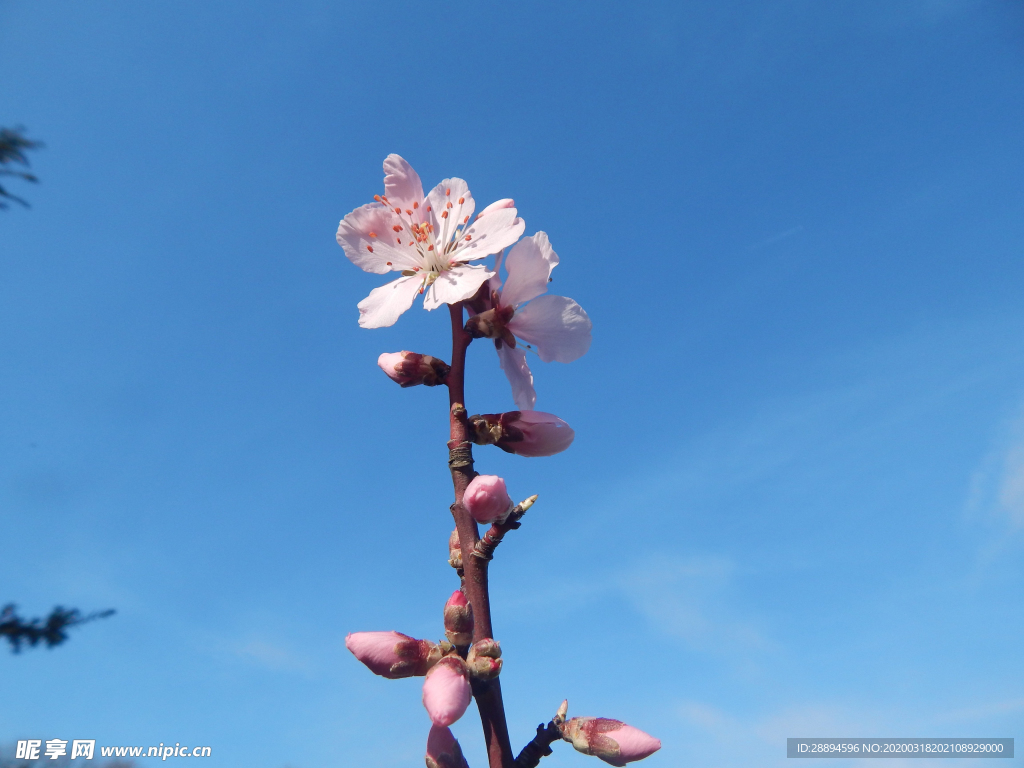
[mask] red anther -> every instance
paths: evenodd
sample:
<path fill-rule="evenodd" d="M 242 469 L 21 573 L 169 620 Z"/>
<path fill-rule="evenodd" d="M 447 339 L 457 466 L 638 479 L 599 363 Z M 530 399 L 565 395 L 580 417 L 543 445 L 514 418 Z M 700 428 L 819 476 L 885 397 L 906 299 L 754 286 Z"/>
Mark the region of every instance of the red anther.
<path fill-rule="evenodd" d="M 434 249 L 434 245 L 430 245 L 428 248 L 428 251 L 433 251 Z"/>
<path fill-rule="evenodd" d="M 374 195 L 374 200 L 378 202 L 380 202 L 382 201 L 382 197 L 379 195 Z"/>
<path fill-rule="evenodd" d="M 448 216 L 448 211 L 444 211 L 442 214 L 442 219 L 446 219 Z"/>
<path fill-rule="evenodd" d="M 466 235 L 465 238 L 466 241 L 470 241 L 472 236 L 470 235 Z"/>
<path fill-rule="evenodd" d="M 398 232 L 402 230 L 402 227 L 398 225 L 395 225 L 392 227 L 393 231 Z"/>
<path fill-rule="evenodd" d="M 397 244 L 401 245 L 402 240 L 401 242 L 400 238 L 396 238 Z"/>
<path fill-rule="evenodd" d="M 369 234 L 370 237 L 375 238 L 377 237 L 377 234 L 375 232 L 371 231 Z"/>
<path fill-rule="evenodd" d="M 453 204 L 449 201 L 448 203 L 447 201 L 446 207 L 447 209 L 451 209 L 453 206 Z"/>
<path fill-rule="evenodd" d="M 386 195 L 381 197 L 381 200 L 385 202 L 386 204 L 388 201 L 388 199 Z"/>
<path fill-rule="evenodd" d="M 446 188 L 446 196 L 450 195 L 450 188 Z"/>
<path fill-rule="evenodd" d="M 413 209 L 417 209 L 419 207 L 419 203 L 418 202 L 414 202 L 413 205 Z"/>
<path fill-rule="evenodd" d="M 374 249 L 373 248 L 372 246 L 367 246 L 368 251 L 372 253 Z"/>
<path fill-rule="evenodd" d="M 462 197 L 460 197 L 458 201 L 459 204 L 463 204 L 464 202 L 464 198 Z"/>
<path fill-rule="evenodd" d="M 396 214 L 401 214 L 402 212 L 401 208 L 397 207 L 394 210 Z"/>
<path fill-rule="evenodd" d="M 431 206 L 427 206 L 427 211 L 432 211 L 432 207 Z"/>
<path fill-rule="evenodd" d="M 386 265 L 390 267 L 391 266 L 393 266 L 392 262 L 388 261 L 390 262 L 386 262 Z"/>
<path fill-rule="evenodd" d="M 406 209 L 406 214 L 411 216 L 412 214 L 412 210 L 408 209 Z"/>
<path fill-rule="evenodd" d="M 422 288 L 421 286 L 417 294 L 423 294 L 424 292 L 423 286 Z"/>
<path fill-rule="evenodd" d="M 463 224 L 468 223 L 470 217 L 468 216 L 466 216 L 463 221 Z"/>

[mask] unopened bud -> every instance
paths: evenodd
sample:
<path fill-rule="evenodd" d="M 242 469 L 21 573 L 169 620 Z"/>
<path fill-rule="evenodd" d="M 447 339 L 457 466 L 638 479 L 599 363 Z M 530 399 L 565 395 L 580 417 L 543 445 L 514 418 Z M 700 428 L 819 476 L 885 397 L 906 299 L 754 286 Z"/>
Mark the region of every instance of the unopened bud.
<path fill-rule="evenodd" d="M 549 456 L 565 450 L 574 440 L 574 432 L 565 421 L 551 414 L 537 411 L 514 411 L 498 414 L 486 414 L 470 416 L 469 420 L 472 431 L 471 438 L 474 443 L 482 445 L 494 444 L 507 452 L 529 457 Z"/>
<path fill-rule="evenodd" d="M 469 513 L 477 523 L 486 524 L 503 521 L 507 517 L 513 506 L 512 501 L 508 494 L 504 480 L 500 477 L 492 475 L 477 475 L 467 486 L 463 499 L 463 504 Z"/>
<path fill-rule="evenodd" d="M 433 724 L 439 726 L 449 726 L 460 718 L 466 710 L 472 698 L 468 669 L 465 662 L 459 656 L 446 656 L 436 663 L 427 674 L 423 687 L 423 703 Z"/>
<path fill-rule="evenodd" d="M 404 388 L 421 384 L 428 386 L 436 386 L 445 383 L 450 367 L 443 361 L 428 355 L 423 355 L 407 351 L 381 354 L 378 359 L 378 365 L 385 373 L 390 378 Z"/>
<path fill-rule="evenodd" d="M 398 632 L 358 632 L 347 635 L 345 642 L 347 648 L 374 673 L 392 679 L 424 675 L 441 657 L 441 652 L 437 645 L 427 640 L 418 640 Z"/>
<path fill-rule="evenodd" d="M 465 647 L 471 645 L 474 625 L 472 606 L 468 601 L 464 593 L 460 590 L 456 590 L 445 604 L 444 611 L 444 619 L 445 633 L 450 642 L 457 647 Z"/>
<path fill-rule="evenodd" d="M 426 761 L 427 768 L 469 768 L 459 744 L 448 727 L 433 725 L 429 733 L 427 742 Z"/>
<path fill-rule="evenodd" d="M 457 528 L 452 533 L 449 540 L 449 563 L 453 568 L 460 569 L 463 567 L 460 539 Z"/>
<path fill-rule="evenodd" d="M 661 748 L 661 741 L 620 721 L 606 718 L 576 717 L 559 726 L 565 741 L 570 741 L 577 750 L 585 754 L 598 757 L 606 763 L 620 768 L 628 763 L 642 759 L 652 754 Z"/>
<path fill-rule="evenodd" d="M 498 642 L 490 638 L 484 638 L 473 645 L 468 654 L 466 662 L 471 675 L 476 678 L 484 680 L 489 680 L 498 676 L 502 667 L 501 650 Z"/>

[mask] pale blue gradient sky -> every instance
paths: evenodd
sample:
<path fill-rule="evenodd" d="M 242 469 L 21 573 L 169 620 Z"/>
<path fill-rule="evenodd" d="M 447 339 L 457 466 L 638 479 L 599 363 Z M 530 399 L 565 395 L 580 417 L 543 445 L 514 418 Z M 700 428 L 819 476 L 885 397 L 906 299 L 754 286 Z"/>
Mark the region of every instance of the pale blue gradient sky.
<path fill-rule="evenodd" d="M 532 461 L 481 448 L 477 469 L 506 476 L 513 495 L 542 497 L 492 567 L 496 633 L 506 652 L 505 703 L 517 747 L 568 696 L 571 713 L 619 717 L 664 739 L 648 767 L 784 765 L 786 736 L 1024 736 L 1024 187 L 1024 4 L 1016 0 L 899 0 L 652 3 L 240 3 L 0 0 L 0 125 L 24 124 L 48 146 L 32 157 L 42 185 L 20 188 L 34 207 L 0 214 L 0 529 L 5 555 L 0 597 L 39 615 L 57 603 L 120 611 L 57 650 L 0 656 L 0 738 L 95 738 L 105 744 L 208 743 L 224 768 L 419 765 L 428 724 L 416 682 L 375 679 L 343 649 L 345 632 L 386 628 L 434 638 L 455 579 L 445 563 L 448 530 L 444 392 L 394 388 L 374 366 L 379 352 L 410 348 L 447 357 L 446 315 L 413 309 L 391 330 L 359 330 L 355 303 L 381 280 L 352 267 L 333 240 L 338 219 L 381 189 L 381 160 L 391 151 L 407 157 L 429 186 L 448 175 L 466 178 L 478 202 L 513 196 L 530 232 L 546 230 L 561 258 L 551 289 L 579 300 L 595 322 L 592 350 L 572 366 L 536 364 L 538 407 L 564 416 L 578 436 L 565 455 Z M 471 348 L 470 410 L 497 411 L 513 405 L 491 350 Z M 474 768 L 485 765 L 474 715 L 455 726 Z M 588 761 L 562 744 L 545 768 Z"/>

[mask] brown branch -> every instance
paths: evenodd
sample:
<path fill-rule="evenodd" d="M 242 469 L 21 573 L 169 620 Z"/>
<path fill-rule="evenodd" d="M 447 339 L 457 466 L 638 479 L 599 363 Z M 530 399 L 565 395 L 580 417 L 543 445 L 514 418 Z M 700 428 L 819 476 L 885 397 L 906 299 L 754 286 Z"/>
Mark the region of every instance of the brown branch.
<path fill-rule="evenodd" d="M 521 519 L 537 499 L 537 495 L 533 495 L 514 507 L 505 520 L 500 523 L 494 523 L 481 539 L 475 544 L 473 552 L 474 557 L 487 561 L 492 560 L 494 551 L 507 532 L 521 527 Z"/>
<path fill-rule="evenodd" d="M 487 561 L 471 556 L 480 537 L 477 525 L 462 503 L 466 487 L 475 475 L 470 441 L 464 390 L 466 350 L 472 339 L 463 327 L 463 303 L 450 305 L 453 346 L 450 370 L 447 377 L 450 400 L 450 420 L 449 463 L 455 494 L 455 502 L 451 507 L 459 537 L 464 573 L 463 587 L 473 608 L 474 624 L 473 641 L 493 637 L 489 601 Z M 487 750 L 489 768 L 515 768 L 498 678 L 490 681 L 474 681 L 472 685 L 483 728 Z"/>
<path fill-rule="evenodd" d="M 567 702 L 563 702 L 554 718 L 546 724 L 538 725 L 536 735 L 533 740 L 524 747 L 514 762 L 513 768 L 537 768 L 542 757 L 552 754 L 551 744 L 563 738 L 561 726 L 565 721 L 565 717 L 567 710 Z"/>

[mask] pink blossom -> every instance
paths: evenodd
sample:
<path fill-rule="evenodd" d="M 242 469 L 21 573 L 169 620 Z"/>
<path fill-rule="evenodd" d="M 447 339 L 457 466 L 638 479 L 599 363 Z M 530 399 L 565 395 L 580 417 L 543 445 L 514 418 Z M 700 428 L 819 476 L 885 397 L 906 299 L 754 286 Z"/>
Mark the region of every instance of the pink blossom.
<path fill-rule="evenodd" d="M 449 728 L 433 725 L 429 733 L 427 743 L 426 762 L 427 768 L 469 768 L 459 744 Z"/>
<path fill-rule="evenodd" d="M 426 640 L 418 640 L 398 632 L 358 632 L 347 635 L 345 642 L 347 648 L 374 673 L 389 678 L 394 679 L 426 674 L 431 665 L 440 658 L 440 651 L 436 645 Z"/>
<path fill-rule="evenodd" d="M 399 272 L 400 278 L 373 290 L 358 306 L 360 312 L 359 325 L 370 328 L 391 326 L 410 307 L 418 294 L 424 294 L 424 307 L 429 310 L 469 298 L 494 274 L 483 266 L 468 263 L 500 251 L 517 240 L 526 226 L 513 207 L 495 204 L 487 208 L 471 223 L 476 205 L 465 181 L 457 178 L 445 179 L 425 197 L 419 176 L 404 159 L 392 153 L 384 161 L 384 195 L 375 197 L 376 202 L 361 206 L 346 216 L 339 225 L 337 240 L 351 261 L 365 271 L 380 274 Z"/>
<path fill-rule="evenodd" d="M 540 232 L 522 239 L 513 247 L 504 261 L 507 277 L 503 286 L 500 280 L 501 257 L 495 267 L 496 275 L 488 282 L 491 290 L 490 308 L 469 320 L 467 330 L 476 337 L 494 338 L 500 365 L 512 387 L 514 401 L 519 409 L 530 410 L 536 405 L 536 397 L 532 374 L 526 360 L 526 349 L 534 349 L 544 362 L 572 362 L 586 353 L 590 346 L 592 323 L 586 313 L 575 300 L 560 296 L 545 295 L 552 270 L 560 262 L 545 233 Z"/>
<path fill-rule="evenodd" d="M 407 351 L 402 351 L 395 353 L 385 353 L 380 355 L 378 359 L 378 365 L 388 377 L 403 387 L 408 387 L 421 384 L 428 386 L 436 386 L 445 383 L 450 367 L 444 362 L 429 355 L 424 355 Z"/>
<path fill-rule="evenodd" d="M 449 726 L 460 718 L 466 710 L 472 697 L 469 679 L 469 673 L 465 663 L 459 656 L 445 656 L 429 670 L 423 686 L 423 703 L 432 722 L 438 726 Z"/>
<path fill-rule="evenodd" d="M 628 763 L 645 758 L 661 748 L 661 741 L 621 721 L 605 718 L 579 717 L 568 721 L 561 726 L 563 736 L 580 752 L 597 757 L 609 764 L 620 768 Z"/>
<path fill-rule="evenodd" d="M 508 494 L 504 480 L 500 477 L 491 475 L 477 475 L 469 484 L 464 494 L 463 503 L 470 515 L 480 524 L 489 524 L 495 522 L 499 522 L 505 518 L 512 507 L 512 502 Z"/>
<path fill-rule="evenodd" d="M 471 441 L 483 445 L 494 444 L 507 452 L 529 457 L 549 456 L 565 450 L 574 440 L 574 431 L 567 423 L 553 414 L 537 411 L 513 411 L 500 414 L 484 414 L 471 416 L 469 420 L 472 430 Z"/>

